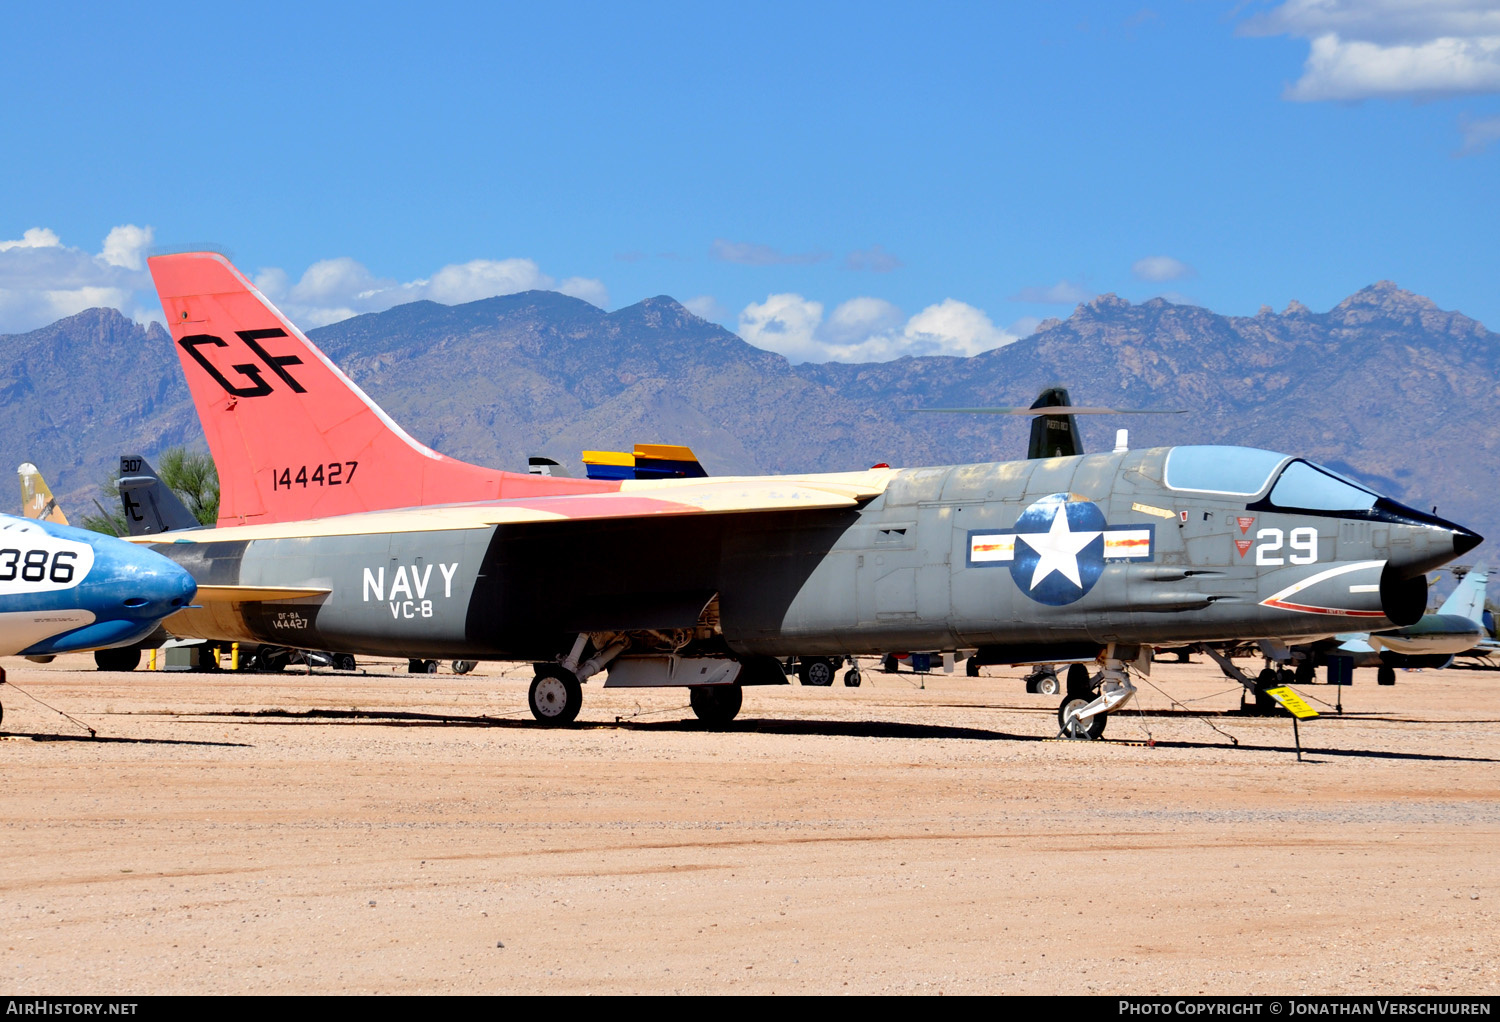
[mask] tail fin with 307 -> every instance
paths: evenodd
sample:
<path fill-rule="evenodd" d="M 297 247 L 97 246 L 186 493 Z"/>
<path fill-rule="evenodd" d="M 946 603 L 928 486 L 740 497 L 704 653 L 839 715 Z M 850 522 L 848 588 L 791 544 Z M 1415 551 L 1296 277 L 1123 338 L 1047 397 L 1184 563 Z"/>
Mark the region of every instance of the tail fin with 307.
<path fill-rule="evenodd" d="M 149 265 L 221 483 L 219 525 L 286 521 L 400 507 L 618 489 L 618 482 L 582 480 L 507 472 L 466 463 L 440 454 L 415 441 L 319 350 L 226 258 L 216 253 L 186 253 L 151 257 Z"/>

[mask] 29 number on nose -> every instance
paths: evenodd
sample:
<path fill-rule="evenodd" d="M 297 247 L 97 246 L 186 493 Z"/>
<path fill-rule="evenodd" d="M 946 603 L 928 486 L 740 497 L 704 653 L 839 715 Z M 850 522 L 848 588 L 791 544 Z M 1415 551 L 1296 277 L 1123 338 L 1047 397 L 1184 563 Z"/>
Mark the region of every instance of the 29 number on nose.
<path fill-rule="evenodd" d="M 1291 530 L 1289 536 L 1277 527 L 1258 530 L 1257 537 L 1258 543 L 1255 563 L 1259 566 L 1280 566 L 1286 564 L 1311 564 L 1318 560 L 1316 528 L 1303 527 Z M 1288 556 L 1283 557 L 1281 553 L 1285 547 Z"/>

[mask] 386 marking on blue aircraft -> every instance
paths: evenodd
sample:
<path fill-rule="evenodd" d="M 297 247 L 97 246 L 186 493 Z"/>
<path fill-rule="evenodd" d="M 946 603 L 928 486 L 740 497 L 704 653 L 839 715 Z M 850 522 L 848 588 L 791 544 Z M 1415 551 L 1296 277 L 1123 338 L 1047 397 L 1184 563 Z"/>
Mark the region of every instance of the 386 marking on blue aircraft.
<path fill-rule="evenodd" d="M 1056 607 L 1071 604 L 1088 593 L 1102 574 L 1106 561 L 1131 561 L 1152 560 L 1155 525 L 1110 526 L 1097 504 L 1068 493 L 1055 493 L 1034 502 L 1021 513 L 1013 530 L 976 530 L 969 533 L 968 563 L 969 567 L 1008 566 L 1019 589 L 1035 601 Z"/>

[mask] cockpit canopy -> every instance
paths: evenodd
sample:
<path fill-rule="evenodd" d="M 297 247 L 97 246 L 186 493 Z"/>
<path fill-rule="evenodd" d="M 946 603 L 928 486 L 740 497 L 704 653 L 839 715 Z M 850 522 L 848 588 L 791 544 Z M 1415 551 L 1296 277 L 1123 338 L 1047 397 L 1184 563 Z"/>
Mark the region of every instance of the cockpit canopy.
<path fill-rule="evenodd" d="M 1270 490 L 1265 499 L 1269 504 L 1279 508 L 1318 511 L 1370 511 L 1380 498 L 1378 494 L 1343 476 L 1304 460 L 1265 450 L 1233 446 L 1188 446 L 1172 448 L 1166 460 L 1164 480 L 1170 489 L 1252 498 Z"/>

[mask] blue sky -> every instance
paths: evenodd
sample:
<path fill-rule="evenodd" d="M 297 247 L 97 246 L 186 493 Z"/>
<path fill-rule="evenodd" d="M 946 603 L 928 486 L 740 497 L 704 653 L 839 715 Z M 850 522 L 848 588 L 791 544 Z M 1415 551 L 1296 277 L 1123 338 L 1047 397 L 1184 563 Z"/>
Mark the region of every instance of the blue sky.
<path fill-rule="evenodd" d="M 304 327 L 420 297 L 456 302 L 534 286 L 554 287 L 612 309 L 663 293 L 793 359 L 880 359 L 921 352 L 968 353 L 1008 341 L 1097 292 L 1141 300 L 1158 294 L 1238 315 L 1297 299 L 1320 312 L 1375 279 L 1389 279 L 1500 330 L 1500 7 L 1470 0 L 1309 0 L 1245 4 L 1159 0 L 1150 4 L 363 4 L 151 5 L 20 6 L 7 11 L 8 50 L 0 75 L 0 333 L 30 329 L 95 303 L 159 318 L 141 253 L 203 246 L 225 251 Z"/>

